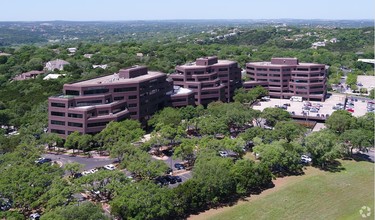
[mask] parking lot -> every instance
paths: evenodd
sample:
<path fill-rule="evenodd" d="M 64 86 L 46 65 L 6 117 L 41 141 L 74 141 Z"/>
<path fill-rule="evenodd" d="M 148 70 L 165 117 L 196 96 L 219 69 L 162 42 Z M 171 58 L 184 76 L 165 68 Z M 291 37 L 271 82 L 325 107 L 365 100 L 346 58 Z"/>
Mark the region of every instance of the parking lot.
<path fill-rule="evenodd" d="M 309 116 L 325 118 L 325 117 L 331 115 L 335 111 L 334 107 L 340 103 L 343 105 L 345 104 L 346 95 L 342 94 L 333 94 L 328 98 L 327 98 L 325 102 L 310 101 L 310 107 L 303 109 L 306 102 L 301 102 L 291 101 L 288 99 L 277 99 L 271 98 L 270 101 L 262 101 L 257 105 L 253 106 L 254 109 L 264 111 L 262 110 L 268 107 L 272 107 L 285 106 L 285 110 L 295 115 L 309 117 Z M 352 114 L 357 117 L 362 116 L 367 113 L 367 101 L 353 99 L 353 106 L 349 109 L 352 109 Z"/>

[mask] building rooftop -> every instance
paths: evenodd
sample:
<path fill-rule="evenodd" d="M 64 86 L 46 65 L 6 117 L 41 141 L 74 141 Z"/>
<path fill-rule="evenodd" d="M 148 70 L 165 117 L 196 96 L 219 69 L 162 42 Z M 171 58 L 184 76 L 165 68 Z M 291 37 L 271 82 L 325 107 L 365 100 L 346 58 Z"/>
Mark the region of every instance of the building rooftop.
<path fill-rule="evenodd" d="M 218 60 L 218 62 L 211 65 L 209 66 L 214 66 L 226 64 L 232 64 L 237 63 L 236 61 L 226 60 Z M 201 67 L 205 67 L 201 65 L 197 65 L 196 62 L 190 62 L 192 63 L 183 64 L 185 65 L 180 65 L 180 67 L 187 68 L 192 68 Z"/>
<path fill-rule="evenodd" d="M 71 85 L 77 85 L 81 86 L 86 85 L 109 85 L 113 84 L 132 83 L 136 83 L 160 77 L 165 75 L 165 73 L 158 72 L 152 71 L 148 71 L 148 74 L 139 76 L 134 78 L 124 78 L 120 77 L 118 73 L 88 80 L 70 84 Z"/>

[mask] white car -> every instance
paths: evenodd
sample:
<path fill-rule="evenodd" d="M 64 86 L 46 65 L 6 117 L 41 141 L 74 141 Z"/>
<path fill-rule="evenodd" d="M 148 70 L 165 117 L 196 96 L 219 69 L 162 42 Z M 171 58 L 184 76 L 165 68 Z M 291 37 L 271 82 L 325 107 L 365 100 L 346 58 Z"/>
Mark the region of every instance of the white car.
<path fill-rule="evenodd" d="M 110 165 L 105 165 L 104 168 L 108 170 L 114 170 L 117 168 L 112 164 L 108 164 Z"/>
<path fill-rule="evenodd" d="M 83 176 L 87 176 L 88 175 L 92 173 L 89 171 L 83 171 L 82 174 Z"/>
<path fill-rule="evenodd" d="M 92 169 L 88 171 L 93 174 L 94 173 L 98 171 L 98 169 Z"/>
<path fill-rule="evenodd" d="M 311 163 L 312 162 L 312 158 L 306 155 L 301 155 L 301 162 L 306 163 Z"/>
<path fill-rule="evenodd" d="M 222 157 L 228 157 L 228 153 L 225 151 L 219 151 L 219 155 Z"/>

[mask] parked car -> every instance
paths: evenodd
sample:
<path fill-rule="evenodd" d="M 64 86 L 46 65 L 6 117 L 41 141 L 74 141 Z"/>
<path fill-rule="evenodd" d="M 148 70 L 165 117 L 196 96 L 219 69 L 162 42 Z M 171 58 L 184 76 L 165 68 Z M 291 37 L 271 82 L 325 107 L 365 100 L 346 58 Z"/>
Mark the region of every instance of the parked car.
<path fill-rule="evenodd" d="M 177 182 L 182 182 L 182 178 L 179 176 L 173 176 Z"/>
<path fill-rule="evenodd" d="M 175 184 L 177 182 L 175 178 L 173 177 L 175 176 L 167 175 L 166 174 L 165 178 L 169 183 L 170 184 Z"/>
<path fill-rule="evenodd" d="M 348 109 L 347 110 L 347 111 L 353 113 L 354 111 L 354 109 L 350 108 Z"/>
<path fill-rule="evenodd" d="M 99 170 L 95 168 L 88 171 L 91 173 L 92 173 L 92 174 L 97 172 Z"/>
<path fill-rule="evenodd" d="M 184 165 L 179 163 L 175 163 L 174 166 L 177 170 L 181 170 L 185 169 L 185 166 Z"/>
<path fill-rule="evenodd" d="M 165 173 L 167 174 L 171 174 L 173 172 L 172 168 L 168 167 Z"/>
<path fill-rule="evenodd" d="M 155 177 L 155 182 L 157 185 L 164 186 L 169 184 L 169 183 L 164 176 L 160 176 L 156 178 Z"/>
<path fill-rule="evenodd" d="M 310 111 L 311 112 L 315 112 L 313 113 L 319 112 L 319 109 L 315 108 L 311 108 Z"/>
<path fill-rule="evenodd" d="M 52 161 L 52 159 L 50 158 L 37 158 L 39 159 L 35 161 L 35 163 L 40 164 L 42 164 L 47 163 Z"/>
<path fill-rule="evenodd" d="M 114 170 L 117 168 L 112 164 L 108 164 L 110 165 L 105 165 L 104 168 L 108 170 Z"/>
<path fill-rule="evenodd" d="M 30 220 L 39 220 L 40 218 L 40 214 L 38 213 L 34 213 L 30 215 Z"/>
<path fill-rule="evenodd" d="M 84 176 L 91 174 L 91 171 L 83 171 L 82 174 Z"/>
<path fill-rule="evenodd" d="M 311 163 L 312 162 L 312 158 L 306 155 L 301 155 L 301 162 L 304 163 Z"/>
<path fill-rule="evenodd" d="M 219 155 L 222 157 L 228 157 L 228 152 L 226 151 L 219 151 Z"/>
<path fill-rule="evenodd" d="M 73 176 L 73 178 L 79 178 L 83 176 L 83 174 L 81 173 L 75 173 Z"/>

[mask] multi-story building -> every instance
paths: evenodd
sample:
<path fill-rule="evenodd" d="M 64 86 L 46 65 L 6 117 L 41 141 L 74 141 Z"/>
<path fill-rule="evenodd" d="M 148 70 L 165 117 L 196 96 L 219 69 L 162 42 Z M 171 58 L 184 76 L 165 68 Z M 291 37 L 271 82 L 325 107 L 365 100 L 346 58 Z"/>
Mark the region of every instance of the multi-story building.
<path fill-rule="evenodd" d="M 250 89 L 256 86 L 264 86 L 269 92 L 270 97 L 279 98 L 289 98 L 293 96 L 299 96 L 306 100 L 319 101 L 324 101 L 326 96 L 326 68 L 324 64 L 304 63 L 300 63 L 297 58 L 272 58 L 270 62 L 252 62 L 246 64 L 246 72 L 251 81 L 244 82 L 243 87 L 246 89 Z"/>
<path fill-rule="evenodd" d="M 120 70 L 119 73 L 71 84 L 65 84 L 63 90 L 64 94 L 49 98 L 49 131 L 65 137 L 74 131 L 91 134 L 99 132 L 111 121 L 118 121 L 129 118 L 145 122 L 152 114 L 161 109 L 170 102 L 170 97 L 178 95 L 188 100 L 189 93 L 180 94 L 176 93 L 166 94 L 173 89 L 171 83 L 167 81 L 166 74 L 159 72 L 148 71 L 146 67 L 135 67 L 133 68 Z"/>
<path fill-rule="evenodd" d="M 200 105 L 198 104 L 206 105 L 213 101 L 219 101 L 228 102 L 232 100 L 235 90 L 241 86 L 241 71 L 236 61 L 220 60 L 215 56 L 212 57 L 206 57 L 197 59 L 196 62 L 176 67 L 176 72 L 169 76 L 173 81 L 173 85 L 185 88 L 190 89 L 194 92 L 195 100 L 195 104 Z"/>

